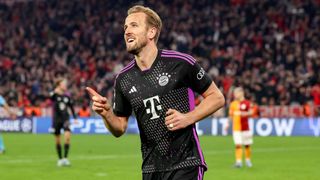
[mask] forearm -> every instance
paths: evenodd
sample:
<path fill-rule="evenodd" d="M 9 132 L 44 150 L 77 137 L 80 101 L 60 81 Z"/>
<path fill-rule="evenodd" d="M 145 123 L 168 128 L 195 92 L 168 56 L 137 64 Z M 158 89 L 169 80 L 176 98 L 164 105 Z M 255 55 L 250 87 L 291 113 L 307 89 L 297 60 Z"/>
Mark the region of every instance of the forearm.
<path fill-rule="evenodd" d="M 93 102 L 92 107 L 93 110 L 101 116 L 103 120 L 105 125 L 109 130 L 115 137 L 119 137 L 125 133 L 127 126 L 129 117 L 121 117 L 114 114 L 112 106 L 109 104 L 107 98 L 104 97 L 99 94 L 91 88 L 87 87 L 86 89 L 89 93 Z"/>
<path fill-rule="evenodd" d="M 125 133 L 127 126 L 127 117 L 119 117 L 114 114 L 112 109 L 111 109 L 105 113 L 100 115 L 102 118 L 106 127 L 115 137 L 119 137 Z"/>
<path fill-rule="evenodd" d="M 222 94 L 218 93 L 216 94 L 212 94 L 208 96 L 192 111 L 186 114 L 189 118 L 188 118 L 191 122 L 191 124 L 195 123 L 212 114 L 222 107 L 224 106 L 225 100 Z"/>
<path fill-rule="evenodd" d="M 4 104 L 3 107 L 8 113 L 10 116 L 14 114 L 11 110 L 9 106 L 6 104 Z"/>
<path fill-rule="evenodd" d="M 74 109 L 73 105 L 71 103 L 70 108 L 71 112 L 75 120 L 76 118 L 77 120 L 77 116 Z"/>
<path fill-rule="evenodd" d="M 234 114 L 242 117 L 247 117 L 252 115 L 254 113 L 250 110 L 248 111 L 235 111 Z"/>

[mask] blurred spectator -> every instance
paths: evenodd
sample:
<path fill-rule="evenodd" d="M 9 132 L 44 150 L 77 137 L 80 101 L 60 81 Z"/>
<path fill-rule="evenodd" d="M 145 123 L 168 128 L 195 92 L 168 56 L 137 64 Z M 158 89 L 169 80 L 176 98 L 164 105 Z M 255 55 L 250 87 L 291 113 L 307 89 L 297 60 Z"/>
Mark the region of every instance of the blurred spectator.
<path fill-rule="evenodd" d="M 79 109 L 78 113 L 79 117 L 90 117 L 91 113 L 90 108 L 88 106 L 84 105 Z"/>

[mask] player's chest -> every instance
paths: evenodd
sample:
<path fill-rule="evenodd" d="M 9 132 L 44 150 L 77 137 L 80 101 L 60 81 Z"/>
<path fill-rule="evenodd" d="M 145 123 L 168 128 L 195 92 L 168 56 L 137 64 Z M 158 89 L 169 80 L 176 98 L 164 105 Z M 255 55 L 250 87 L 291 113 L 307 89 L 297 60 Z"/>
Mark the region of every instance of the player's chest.
<path fill-rule="evenodd" d="M 55 100 L 57 101 L 55 102 L 68 103 L 70 101 L 69 97 L 65 96 L 57 96 Z"/>
<path fill-rule="evenodd" d="M 162 97 L 162 96 L 175 89 L 177 89 L 183 86 L 182 80 L 180 74 L 176 71 L 168 70 L 164 69 L 161 71 L 153 71 L 142 75 L 142 74 L 137 71 L 133 73 L 132 74 L 132 79 L 127 81 L 126 85 L 122 84 L 122 91 L 126 97 L 129 101 L 133 101 L 136 99 L 145 99 L 156 96 Z"/>
<path fill-rule="evenodd" d="M 57 106 L 58 106 L 60 110 L 64 110 L 66 107 L 66 106 L 70 101 L 70 99 L 66 96 L 58 96 L 55 98 L 55 102 Z"/>

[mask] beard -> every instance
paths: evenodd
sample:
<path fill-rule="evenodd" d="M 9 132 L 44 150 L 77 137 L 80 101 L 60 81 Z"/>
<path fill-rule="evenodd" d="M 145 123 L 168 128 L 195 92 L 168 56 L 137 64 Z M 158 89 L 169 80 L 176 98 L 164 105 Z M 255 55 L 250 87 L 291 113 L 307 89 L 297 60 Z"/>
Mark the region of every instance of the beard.
<path fill-rule="evenodd" d="M 127 53 L 128 51 L 129 53 L 134 55 L 138 55 L 141 51 L 147 44 L 147 39 L 145 38 L 147 37 L 143 38 L 141 42 L 136 42 L 133 46 L 132 44 L 129 48 L 128 44 L 126 47 L 127 49 Z"/>

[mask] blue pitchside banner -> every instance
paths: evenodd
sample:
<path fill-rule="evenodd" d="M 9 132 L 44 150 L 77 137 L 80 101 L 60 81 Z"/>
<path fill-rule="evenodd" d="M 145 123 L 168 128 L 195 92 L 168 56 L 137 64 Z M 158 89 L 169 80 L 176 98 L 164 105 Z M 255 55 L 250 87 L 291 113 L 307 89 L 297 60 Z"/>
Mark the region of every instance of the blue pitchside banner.
<path fill-rule="evenodd" d="M 15 119 L 15 120 L 3 118 L 0 119 L 0 132 L 16 132 L 31 133 L 33 128 L 33 120 L 30 118 L 26 118 L 22 117 L 22 118 Z"/>
<path fill-rule="evenodd" d="M 320 137 L 320 117 L 315 118 L 266 118 L 250 119 L 249 124 L 255 135 L 262 136 L 315 136 Z M 103 121 L 99 118 L 83 118 L 78 120 L 78 124 L 74 123 L 71 119 L 71 129 L 74 134 L 111 134 L 104 126 Z M 227 118 L 206 118 L 206 119 L 197 124 L 197 131 L 199 135 L 203 135 L 224 136 L 231 134 L 231 127 L 228 132 L 224 130 L 228 120 Z M 33 127 L 33 133 L 50 133 L 51 122 L 51 118 L 46 117 L 44 118 L 34 118 Z M 138 134 L 139 132 L 137 127 L 137 123 L 134 117 L 130 117 L 127 132 L 125 133 L 132 134 Z"/>

